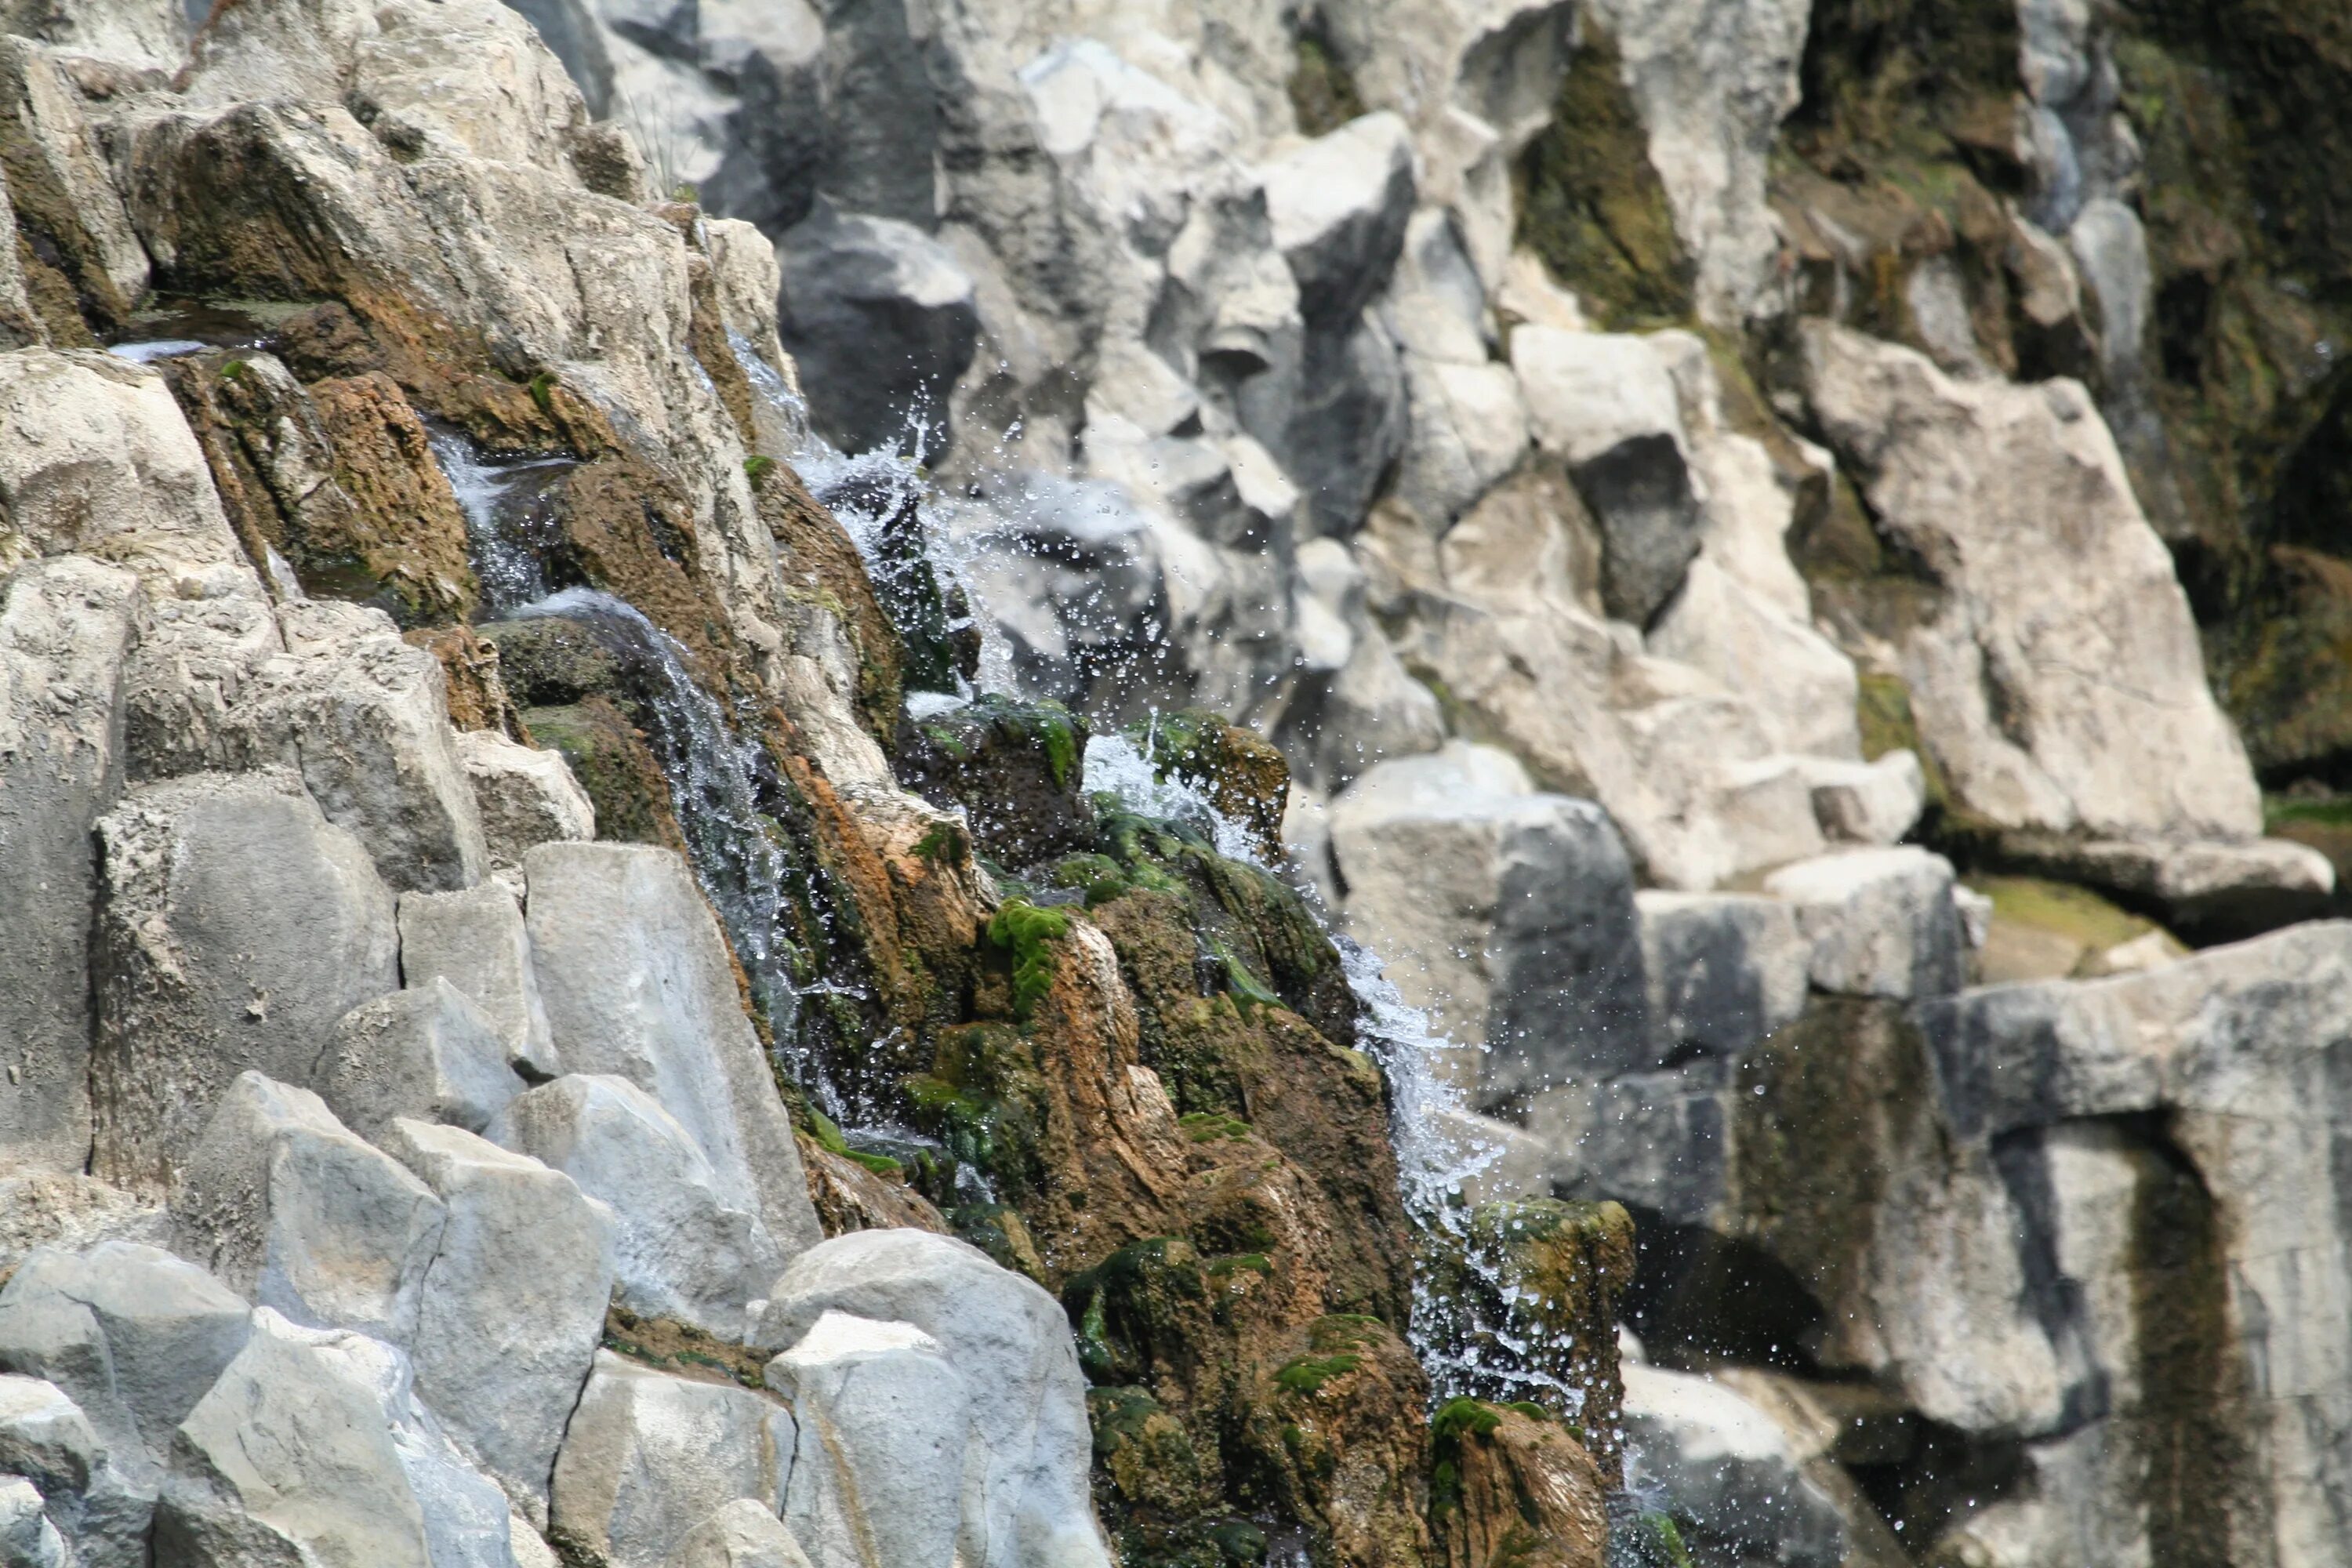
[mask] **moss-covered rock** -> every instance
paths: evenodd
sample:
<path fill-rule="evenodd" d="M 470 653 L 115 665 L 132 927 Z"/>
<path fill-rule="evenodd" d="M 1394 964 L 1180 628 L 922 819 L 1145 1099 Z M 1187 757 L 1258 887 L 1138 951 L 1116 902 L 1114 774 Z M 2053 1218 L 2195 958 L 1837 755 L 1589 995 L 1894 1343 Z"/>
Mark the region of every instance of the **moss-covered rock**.
<path fill-rule="evenodd" d="M 646 843 L 683 850 L 685 841 L 671 807 L 668 786 L 646 737 L 610 698 L 596 694 L 574 704 L 522 709 L 520 717 L 538 743 L 559 750 L 595 808 L 598 837 L 607 841 Z"/>
<path fill-rule="evenodd" d="M 1403 1568 L 1427 1562 L 1428 1384 L 1418 1362 L 1395 1332 L 1377 1320 L 1355 1315 L 1326 1316 L 1298 1331 L 1259 1364 L 1243 1431 L 1248 1466 L 1244 1491 L 1309 1524 L 1315 1559 L 1366 1568 Z"/>
<path fill-rule="evenodd" d="M 940 805 L 963 809 L 980 851 L 1003 866 L 1022 868 L 1051 857 L 1092 847 L 1094 815 L 1083 791 L 1083 761 L 1087 727 L 1056 702 L 1028 703 L 992 695 L 903 726 L 898 736 L 899 773 L 907 786 Z"/>
<path fill-rule="evenodd" d="M 809 492 L 790 465 L 756 456 L 748 466 L 761 519 L 778 547 L 778 566 L 788 595 L 796 601 L 835 617 L 858 661 L 857 710 L 862 723 L 886 747 L 896 745 L 903 700 L 906 651 L 900 634 L 877 593 L 856 545 L 833 513 Z"/>
<path fill-rule="evenodd" d="M 1432 1423 L 1431 1525 L 1438 1560 L 1450 1568 L 1601 1568 L 1606 1560 L 1608 1524 L 1601 1478 L 1580 1437 L 1537 1405 L 1497 1405 L 1465 1397 L 1443 1405 Z"/>
<path fill-rule="evenodd" d="M 1279 863 L 1283 854 L 1280 831 L 1290 780 L 1290 767 L 1279 749 L 1255 732 L 1226 721 L 1218 714 L 1203 710 L 1182 710 L 1172 713 L 1156 714 L 1128 725 L 1126 732 L 1163 780 L 1179 779 L 1202 793 L 1219 812 L 1245 830 L 1255 853 L 1269 863 Z"/>

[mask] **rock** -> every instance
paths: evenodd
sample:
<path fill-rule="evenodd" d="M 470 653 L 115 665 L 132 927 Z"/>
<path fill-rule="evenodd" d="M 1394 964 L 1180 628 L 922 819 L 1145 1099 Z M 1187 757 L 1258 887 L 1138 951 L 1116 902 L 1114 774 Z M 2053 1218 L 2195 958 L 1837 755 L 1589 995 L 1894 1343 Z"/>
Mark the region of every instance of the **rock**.
<path fill-rule="evenodd" d="M 89 1161 L 91 1129 L 89 1090 L 90 1038 L 89 940 L 99 878 L 92 827 L 120 786 L 119 692 L 136 605 L 137 581 L 129 572 L 69 556 L 24 566 L 0 584 L 0 1042 L 5 1042 L 9 1092 L 0 1099 L 0 1167 L 79 1172 Z"/>
<path fill-rule="evenodd" d="M 488 1017 L 450 981 L 436 977 L 362 1005 L 339 1020 L 309 1079 L 343 1123 L 363 1137 L 378 1137 L 394 1117 L 406 1116 L 479 1131 L 525 1087 L 508 1064 L 506 1047 Z"/>
<path fill-rule="evenodd" d="M 918 1495 L 935 1499 L 948 1475 L 961 1478 L 962 1522 L 947 1536 L 963 1561 L 991 1568 L 1036 1561 L 1100 1568 L 1108 1562 L 1087 1489 L 1088 1436 L 1083 1382 L 1066 1320 L 1053 1296 L 962 1242 L 917 1230 L 874 1230 L 835 1237 L 803 1253 L 775 1283 L 752 1340 L 757 1345 L 793 1347 L 778 1361 L 789 1369 L 793 1389 L 829 1390 L 801 1411 L 804 1447 L 830 1422 L 876 1423 L 876 1442 L 949 1443 L 948 1461 L 912 1472 L 928 1478 Z M 970 1436 L 958 1436 L 929 1409 L 894 1436 L 880 1409 L 838 1401 L 869 1355 L 890 1369 L 875 1374 L 912 1400 L 970 1401 Z M 916 1539 L 929 1539 L 935 1505 L 926 1500 L 908 1519 Z M 945 1561 L 944 1557 L 885 1555 L 891 1562 Z M 874 1492 L 865 1492 L 870 1515 L 883 1512 Z M 802 1518 L 803 1505 L 787 1503 L 787 1522 Z M 822 1540 L 794 1525 L 794 1536 L 805 1543 Z M 796 1469 L 792 1495 L 805 1496 Z M 822 1329 L 829 1318 L 842 1332 Z"/>
<path fill-rule="evenodd" d="M 101 330 L 124 325 L 148 289 L 151 267 L 111 176 L 108 153 L 93 132 L 85 105 L 58 55 L 18 37 L 0 40 L 0 132 L 9 146 L 7 194 L 36 267 L 51 273 L 67 297 Z M 81 321 L 52 321 L 51 337 L 68 342 L 89 341 Z M 118 35 L 87 40 L 143 54 L 138 39 Z M 118 32 L 100 20 L 92 33 Z M 167 52 L 176 64 L 176 47 Z"/>
<path fill-rule="evenodd" d="M 1277 158 L 1260 168 L 1273 241 L 1297 279 L 1301 310 L 1310 321 L 1346 320 L 1369 304 L 1396 263 L 1415 200 L 1412 157 L 1406 122 L 1392 112 L 1362 116 Z"/>
<path fill-rule="evenodd" d="M 0 8 L 0 32 L 31 38 L 66 49 L 173 67 L 184 53 L 187 25 L 185 0 L 88 0 L 66 8 L 48 0 L 11 0 Z"/>
<path fill-rule="evenodd" d="M 765 1058 L 745 1016 L 725 943 L 683 860 L 670 851 L 635 846 L 555 844 L 534 848 L 524 861 L 530 886 L 528 923 L 553 1042 L 569 1071 L 614 1073 L 646 1091 L 687 1130 L 709 1161 L 726 1201 L 756 1215 L 788 1256 L 815 1242 L 819 1234 L 792 1135 Z"/>
<path fill-rule="evenodd" d="M 2094 839 L 2246 842 L 2262 832 L 2259 795 L 2236 733 L 2210 697 L 2195 626 L 2168 555 L 2139 509 L 2112 438 L 2083 389 L 2065 380 L 2029 387 L 1948 379 L 1919 354 L 1835 327 L 1808 326 L 1803 338 L 1810 398 L 1830 440 L 1860 475 L 1876 524 L 1942 584 L 1946 607 L 1911 631 L 1902 649 L 1913 713 L 1955 805 L 1997 827 Z M 2047 569 L 2053 549 L 2076 565 L 2063 574 Z"/>
<path fill-rule="evenodd" d="M 1962 934 L 1952 897 L 1953 877 L 1949 862 L 1921 848 L 1900 847 L 1838 852 L 1786 867 L 1765 879 L 1765 892 L 1793 904 L 1798 927 L 1811 948 L 1810 975 L 1816 988 L 1836 994 L 1915 1000 L 1948 994 L 1960 985 Z"/>
<path fill-rule="evenodd" d="M 99 1175 L 125 1185 L 159 1187 L 209 1121 L 215 1100 L 237 1073 L 251 1068 L 285 1082 L 306 1079 L 334 1022 L 355 1005 L 397 986 L 394 904 L 358 839 L 326 821 L 290 773 L 201 774 L 135 787 L 99 826 L 101 887 L 94 959 L 99 1024 L 93 1056 L 92 1095 L 98 1123 L 92 1166 Z"/>
<path fill-rule="evenodd" d="M 175 1429 L 247 1340 L 250 1315 L 247 1304 L 198 1268 L 155 1247 L 110 1241 L 79 1255 L 41 1248 L 25 1258 L 0 1292 L 0 1369 L 52 1383 L 81 1409 L 114 1465 L 134 1479 L 152 1476 Z"/>
<path fill-rule="evenodd" d="M 2242 938 L 2315 917 L 2325 910 L 2336 883 L 2334 866 L 2321 851 L 2285 840 L 2267 837 L 2252 843 L 2156 844 L 2100 841 L 2048 847 L 2037 854 L 2033 846 L 2021 844 L 2020 859 L 2108 889 L 2126 900 L 2158 915 L 2167 925 L 2201 942 Z"/>
<path fill-rule="evenodd" d="M 1089 728 L 1056 702 L 1025 703 L 985 694 L 970 703 L 908 722 L 911 731 L 900 742 L 899 776 L 908 787 L 944 809 L 962 809 L 976 847 L 1007 868 L 1023 867 L 1092 847 L 1094 821 L 1084 786 L 1084 763 Z"/>
<path fill-rule="evenodd" d="M 1676 391 L 1664 362 L 1646 340 L 1633 335 L 1571 332 L 1528 325 L 1512 332 L 1511 354 L 1538 445 L 1566 459 L 1579 492 L 1601 525 L 1606 544 L 1601 591 L 1611 615 L 1645 626 L 1673 595 L 1700 546 L 1700 509 L 1691 483 L 1684 427 Z"/>
<path fill-rule="evenodd" d="M 1461 1401 L 1442 1406 L 1433 1427 L 1433 1464 L 1451 1467 L 1452 1495 L 1432 1509 L 1449 1563 L 1470 1568 L 1500 1568 L 1507 1563 L 1525 1563 L 1529 1568 L 1591 1568 L 1604 1563 L 1609 1533 L 1602 1480 L 1581 1444 L 1559 1424 L 1532 1416 L 1520 1409 Z"/>
<path fill-rule="evenodd" d="M 787 1260 L 755 1215 L 723 1200 L 710 1164 L 683 1127 L 651 1097 L 623 1078 L 573 1073 L 530 1090 L 505 1108 L 487 1134 L 492 1141 L 564 1173 L 614 1212 L 617 1300 L 640 1317 L 675 1320 L 729 1342 L 740 1342 L 751 1326 L 745 1309 L 772 1283 Z"/>
<path fill-rule="evenodd" d="M 223 1094 L 207 1131 L 185 1155 L 171 1190 L 174 1244 L 241 1294 L 308 1327 L 346 1328 L 395 1343 L 415 1343 L 425 1274 L 439 1247 L 446 1216 L 432 1193 L 394 1160 L 347 1131 L 316 1094 L 247 1071 Z"/>
<path fill-rule="evenodd" d="M 0 1477 L 0 1561 L 12 1568 L 69 1568 L 72 1561 L 63 1540 L 44 1513 L 44 1498 L 38 1488 L 23 1477 Z"/>
<path fill-rule="evenodd" d="M 39 1489 L 36 1509 L 44 1514 L 66 1553 L 60 1563 L 93 1564 L 142 1557 L 154 1489 L 145 1472 L 152 1468 L 137 1454 L 123 1456 L 131 1473 L 114 1466 L 113 1457 L 78 1405 L 52 1383 L 37 1378 L 0 1374 L 0 1474 L 22 1478 Z M 6 1556 L 0 1546 L 0 1562 L 16 1562 Z"/>
<path fill-rule="evenodd" d="M 1297 496 L 1299 531 L 1309 536 L 1344 536 L 1355 531 L 1407 445 L 1410 409 L 1398 347 L 1376 318 L 1370 313 L 1333 322 L 1309 324 L 1296 356 L 1282 354 L 1265 374 L 1252 376 L 1237 388 L 1234 405 L 1240 423 L 1281 465 Z"/>
<path fill-rule="evenodd" d="M 599 1340 L 614 1276 L 611 1215 L 561 1173 L 457 1129 L 399 1119 L 383 1134 L 388 1148 L 429 1186 L 448 1210 L 446 1224 L 420 1300 L 415 1351 L 417 1390 L 528 1512 L 543 1518 L 554 1458 Z"/>
<path fill-rule="evenodd" d="M 201 451 L 159 375 L 113 356 L 89 352 L 27 349 L 0 355 L 0 501 L 8 519 L 0 538 L 22 541 L 34 554 L 81 553 L 131 568 L 155 596 L 173 597 L 184 582 L 197 595 L 243 594 L 258 599 L 261 590 L 222 511 Z"/>
<path fill-rule="evenodd" d="M 1867 763 L 1810 757 L 1801 765 L 1811 789 L 1814 811 L 1825 837 L 1833 841 L 1870 845 L 1892 845 L 1903 837 L 1916 825 L 1926 803 L 1925 777 L 1916 753 L 1897 748 Z"/>
<path fill-rule="evenodd" d="M 689 1532 L 665 1568 L 810 1568 L 807 1558 L 773 1510 L 751 1499 L 740 1499 L 719 1509 Z"/>
<path fill-rule="evenodd" d="M 161 1247 L 169 1244 L 169 1220 L 158 1195 L 126 1191 L 81 1173 L 36 1172 L 0 1179 L 0 1269 L 9 1268 L 37 1247 L 50 1247 L 62 1251 L 81 1251 L 109 1239 Z"/>
<path fill-rule="evenodd" d="M 972 280 L 950 252 L 919 229 L 896 219 L 841 212 L 821 200 L 808 217 L 784 234 L 777 249 L 782 281 L 778 317 L 779 336 L 816 393 L 813 421 L 828 438 L 845 451 L 899 450 L 908 443 L 945 447 L 947 395 L 971 359 L 978 329 Z"/>
<path fill-rule="evenodd" d="M 256 1562 L 364 1563 L 389 1568 L 513 1568 L 506 1502 L 491 1481 L 471 1469 L 414 1396 L 409 1364 L 397 1351 L 352 1331 L 302 1329 L 264 1307 L 254 1311 L 252 1337 L 179 1428 L 156 1523 L 157 1557 L 194 1568 L 242 1568 Z"/>
<path fill-rule="evenodd" d="M 797 1451 L 793 1413 L 778 1401 L 729 1382 L 689 1380 L 639 1365 L 601 1350 L 572 1418 L 554 1470 L 550 1531 L 567 1550 L 614 1568 L 665 1568 L 702 1522 L 738 1499 L 752 1501 L 773 1521 Z"/>
<path fill-rule="evenodd" d="M 1645 890 L 1635 894 L 1656 1044 L 1651 1066 L 1662 1068 L 1696 1055 L 1738 1059 L 1748 1047 L 1795 1019 L 1804 1008 L 1811 949 L 1789 905 L 1775 899 L 1735 894 L 1688 894 Z"/>
<path fill-rule="evenodd" d="M 1710 1380 L 1635 1363 L 1623 1368 L 1628 1476 L 1658 1488 L 1668 1499 L 1699 1561 L 1725 1560 L 1837 1568 L 1847 1561 L 1848 1533 L 1836 1504 L 1801 1473 L 1800 1458 L 1775 1421 L 1729 1388 Z"/>
<path fill-rule="evenodd" d="M 437 893 L 411 891 L 401 896 L 397 911 L 402 973 L 412 987 L 437 978 L 448 981 L 475 1002 L 501 1037 L 508 1064 L 529 1081 L 555 1078 L 562 1069 L 551 1040 L 545 1006 L 540 994 L 526 925 L 516 896 L 499 885 L 486 883 L 472 889 Z"/>
<path fill-rule="evenodd" d="M 1546 1088 L 1570 1076 L 1623 1071 L 1646 1060 L 1650 1050 L 1640 931 L 1633 906 L 1631 867 L 1606 815 L 1591 803 L 1525 792 L 1525 775 L 1501 752 L 1454 744 L 1431 757 L 1385 763 L 1367 772 L 1331 807 L 1331 850 L 1348 889 L 1349 929 L 1394 963 L 1407 1001 L 1427 1007 L 1447 1037 L 1465 1045 L 1486 1044 L 1480 1094 L 1491 1102 Z"/>
<path fill-rule="evenodd" d="M 526 851 L 541 843 L 594 839 L 594 807 L 575 779 L 561 751 L 522 746 L 490 730 L 465 731 L 456 738 L 457 759 L 470 784 L 490 858 L 498 863 L 519 866 Z"/>

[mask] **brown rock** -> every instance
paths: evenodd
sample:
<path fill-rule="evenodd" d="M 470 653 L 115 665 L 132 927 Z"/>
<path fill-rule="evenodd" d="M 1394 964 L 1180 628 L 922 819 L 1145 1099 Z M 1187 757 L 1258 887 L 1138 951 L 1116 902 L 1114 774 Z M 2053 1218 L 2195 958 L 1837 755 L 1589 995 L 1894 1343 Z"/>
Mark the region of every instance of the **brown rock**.
<path fill-rule="evenodd" d="M 1604 1484 L 1593 1459 L 1575 1436 L 1557 1423 L 1518 1408 L 1461 1399 L 1448 1404 L 1434 1421 L 1432 1523 L 1442 1563 L 1452 1568 L 1602 1568 L 1607 1542 Z"/>

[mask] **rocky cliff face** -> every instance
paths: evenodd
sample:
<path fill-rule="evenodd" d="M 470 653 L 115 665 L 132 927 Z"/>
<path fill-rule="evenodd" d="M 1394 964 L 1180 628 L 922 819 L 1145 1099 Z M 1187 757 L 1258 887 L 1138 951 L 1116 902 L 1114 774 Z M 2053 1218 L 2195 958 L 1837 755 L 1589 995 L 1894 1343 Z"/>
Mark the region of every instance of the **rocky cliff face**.
<path fill-rule="evenodd" d="M 1937 0 L 1386 0 L 1195 7 L 508 0 L 0 0 L 0 1563 L 930 1566 L 2327 1563 L 2352 1504 L 2352 1270 L 2339 1199 L 2352 930 L 2336 921 L 2335 278 L 2347 247 L 2326 175 L 2346 26 L 2330 7 Z"/>

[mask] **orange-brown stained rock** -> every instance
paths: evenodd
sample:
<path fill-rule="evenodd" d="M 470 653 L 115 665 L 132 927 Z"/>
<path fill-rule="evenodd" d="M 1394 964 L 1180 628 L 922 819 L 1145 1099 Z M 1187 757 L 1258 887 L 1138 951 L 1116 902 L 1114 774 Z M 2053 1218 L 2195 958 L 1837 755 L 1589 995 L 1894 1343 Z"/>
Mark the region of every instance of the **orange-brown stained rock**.
<path fill-rule="evenodd" d="M 857 714 L 862 724 L 887 748 L 893 746 L 902 696 L 904 649 L 899 634 L 878 600 L 856 546 L 831 512 L 808 491 L 797 473 L 780 460 L 759 468 L 754 483 L 759 514 L 779 548 L 779 568 L 787 595 L 818 604 L 839 618 L 858 659 Z"/>
<path fill-rule="evenodd" d="M 1422 1368 L 1396 1332 L 1373 1319 L 1330 1315 L 1298 1331 L 1260 1363 L 1245 1420 L 1245 1444 L 1253 1453 L 1265 1499 L 1317 1525 L 1326 1537 L 1318 1558 L 1351 1568 L 1420 1568 L 1428 1559 L 1428 1384 Z"/>
<path fill-rule="evenodd" d="M 462 623 L 406 632 L 404 640 L 434 654 L 442 666 L 451 723 L 459 730 L 498 731 L 522 743 L 531 743 L 530 733 L 501 680 L 498 646 Z"/>
<path fill-rule="evenodd" d="M 951 1235 L 950 1227 L 934 1206 L 902 1180 L 871 1171 L 852 1159 L 830 1152 L 802 1133 L 797 1142 L 811 1198 L 827 1237 L 869 1228 L 908 1227 Z"/>
<path fill-rule="evenodd" d="M 1444 1568 L 1603 1568 L 1607 1540 L 1604 1482 L 1590 1453 L 1565 1427 L 1508 1407 L 1459 1403 L 1440 1416 L 1432 1524 Z"/>

